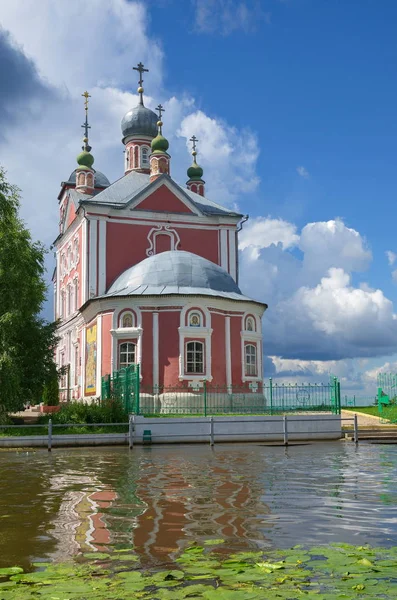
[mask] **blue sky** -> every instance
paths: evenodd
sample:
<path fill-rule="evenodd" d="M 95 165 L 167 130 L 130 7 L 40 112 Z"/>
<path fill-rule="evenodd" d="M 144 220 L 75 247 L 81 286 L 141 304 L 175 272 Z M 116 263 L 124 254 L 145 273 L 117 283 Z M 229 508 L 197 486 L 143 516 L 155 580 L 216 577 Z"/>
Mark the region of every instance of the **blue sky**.
<path fill-rule="evenodd" d="M 136 103 L 136 75 L 130 68 L 141 59 L 151 69 L 145 80 L 147 104 L 154 107 L 160 100 L 166 107 L 164 131 L 170 141 L 173 176 L 182 184 L 190 161 L 186 141 L 194 132 L 199 138 L 199 160 L 204 168 L 210 198 L 251 214 L 241 237 L 242 290 L 270 304 L 264 323 L 266 376 L 318 381 L 331 371 L 339 374 L 346 389 L 369 394 L 375 387 L 376 370 L 397 368 L 397 255 L 395 236 L 397 185 L 397 80 L 394 72 L 397 61 L 397 4 L 392 0 L 333 0 L 165 0 L 136 2 L 124 0 L 66 1 L 0 0 L 0 71 L 6 84 L 0 92 L 0 153 L 11 180 L 23 189 L 23 215 L 35 236 L 49 245 L 57 233 L 57 196 L 60 182 L 72 172 L 81 142 L 82 103 L 80 94 L 87 87 L 92 95 L 90 114 L 95 166 L 113 180 L 121 176 L 123 160 L 119 126 L 123 114 Z"/>

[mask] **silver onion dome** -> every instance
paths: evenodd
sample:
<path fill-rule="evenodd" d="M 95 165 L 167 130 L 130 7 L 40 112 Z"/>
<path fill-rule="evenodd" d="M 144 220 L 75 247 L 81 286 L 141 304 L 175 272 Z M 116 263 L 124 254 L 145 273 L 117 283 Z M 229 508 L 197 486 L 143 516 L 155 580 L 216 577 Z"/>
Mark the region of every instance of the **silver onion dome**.
<path fill-rule="evenodd" d="M 157 126 L 158 116 L 151 110 L 146 107 L 142 104 L 139 104 L 127 112 L 122 120 L 121 125 L 123 140 L 128 137 L 131 136 L 141 135 L 153 138 L 157 136 Z"/>

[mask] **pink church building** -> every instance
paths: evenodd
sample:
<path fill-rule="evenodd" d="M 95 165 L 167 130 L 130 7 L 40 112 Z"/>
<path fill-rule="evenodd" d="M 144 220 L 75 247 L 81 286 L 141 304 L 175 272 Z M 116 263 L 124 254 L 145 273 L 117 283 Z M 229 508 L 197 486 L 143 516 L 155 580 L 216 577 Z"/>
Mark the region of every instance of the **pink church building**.
<path fill-rule="evenodd" d="M 238 232 L 245 217 L 206 198 L 203 170 L 196 162 L 196 139 L 193 135 L 193 163 L 187 171 L 188 179 L 185 188 L 171 178 L 169 145 L 162 133 L 161 104 L 158 115 L 144 106 L 141 62 L 136 69 L 140 72 L 139 103 L 124 116 L 121 123 L 125 156 L 124 175 L 111 185 L 104 174 L 94 169 L 94 161 L 88 141 L 88 94 L 84 93 L 86 112 L 84 146 L 77 158 L 77 166 L 67 181 L 63 181 L 59 196 L 60 230 L 54 245 L 56 252 L 56 267 L 54 276 L 55 316 L 59 321 L 60 340 L 56 353 L 58 366 L 69 366 L 70 398 L 87 399 L 101 395 L 101 377 L 134 363 L 139 363 L 142 389 L 165 388 L 200 389 L 204 382 L 230 390 L 235 386 L 255 393 L 263 380 L 262 337 L 261 319 L 266 305 L 243 295 L 238 285 Z"/>

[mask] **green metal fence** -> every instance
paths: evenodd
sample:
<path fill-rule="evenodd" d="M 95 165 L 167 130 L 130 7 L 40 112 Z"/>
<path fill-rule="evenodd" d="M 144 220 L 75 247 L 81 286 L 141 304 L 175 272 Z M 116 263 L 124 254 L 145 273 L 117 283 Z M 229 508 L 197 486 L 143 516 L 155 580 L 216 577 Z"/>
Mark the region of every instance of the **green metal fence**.
<path fill-rule="evenodd" d="M 135 390 L 131 401 L 132 384 L 127 382 L 131 374 L 118 372 L 108 379 L 104 378 L 102 385 L 102 397 L 120 397 L 128 411 L 133 414 L 152 415 L 219 415 L 244 414 L 271 415 L 304 412 L 329 412 L 340 415 L 341 406 L 339 381 L 333 376 L 328 384 L 292 384 L 274 383 L 271 378 L 264 384 L 255 382 L 241 386 L 216 387 L 205 381 L 193 387 L 184 386 L 176 387 L 157 386 L 148 388 L 143 386 L 139 387 L 139 370 Z"/>
<path fill-rule="evenodd" d="M 140 406 L 139 402 L 140 398 L 139 383 L 140 385 L 139 366 L 135 364 L 115 372 L 111 375 L 106 376 L 102 378 L 101 395 L 101 399 L 117 398 L 121 400 L 126 411 L 131 414 L 140 414 Z"/>
<path fill-rule="evenodd" d="M 377 379 L 378 391 L 377 397 L 378 401 L 378 408 L 379 416 L 387 423 L 397 423 L 397 374 L 391 373 L 378 373 Z"/>

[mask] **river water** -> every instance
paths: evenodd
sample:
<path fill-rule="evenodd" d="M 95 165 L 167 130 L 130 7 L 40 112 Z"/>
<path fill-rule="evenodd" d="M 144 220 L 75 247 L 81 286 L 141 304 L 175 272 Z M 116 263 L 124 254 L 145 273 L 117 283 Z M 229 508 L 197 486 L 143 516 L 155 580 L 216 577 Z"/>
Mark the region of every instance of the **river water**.
<path fill-rule="evenodd" d="M 293 446 L 289 448 L 239 444 L 218 445 L 213 449 L 203 445 L 186 445 L 120 448 L 56 449 L 51 453 L 44 451 L 0 451 L 0 567 L 17 564 L 27 568 L 35 561 L 49 559 L 66 560 L 81 552 L 110 551 L 114 548 L 135 548 L 144 563 L 155 565 L 172 561 L 176 552 L 193 542 L 211 538 L 224 538 L 226 549 L 287 548 L 299 543 L 308 546 L 341 541 L 356 544 L 397 545 L 397 445 L 360 444 L 356 449 L 352 443 L 336 442 Z"/>

